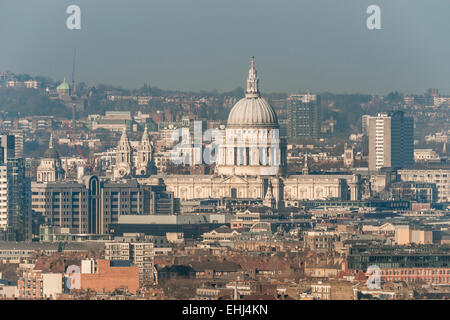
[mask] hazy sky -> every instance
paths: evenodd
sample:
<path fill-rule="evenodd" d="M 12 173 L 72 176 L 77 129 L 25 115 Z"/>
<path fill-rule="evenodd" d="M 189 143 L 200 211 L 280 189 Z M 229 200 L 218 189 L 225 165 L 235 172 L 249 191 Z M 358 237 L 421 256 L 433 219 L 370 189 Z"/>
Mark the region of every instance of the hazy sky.
<path fill-rule="evenodd" d="M 244 87 L 251 54 L 255 56 L 262 90 L 268 92 L 329 91 L 339 93 L 386 93 L 394 89 L 407 93 L 420 93 L 433 86 L 450 95 L 450 0 L 122 0 L 0 0 L 0 71 L 50 76 L 56 79 L 71 78 L 73 47 L 77 49 L 76 80 L 90 84 L 105 83 L 131 88 L 139 87 L 146 82 L 165 89 L 229 91 L 239 86 Z M 66 8 L 73 3 L 81 7 L 81 30 L 68 30 L 66 26 Z M 368 30 L 366 26 L 366 8 L 374 3 L 381 7 L 381 30 Z"/>

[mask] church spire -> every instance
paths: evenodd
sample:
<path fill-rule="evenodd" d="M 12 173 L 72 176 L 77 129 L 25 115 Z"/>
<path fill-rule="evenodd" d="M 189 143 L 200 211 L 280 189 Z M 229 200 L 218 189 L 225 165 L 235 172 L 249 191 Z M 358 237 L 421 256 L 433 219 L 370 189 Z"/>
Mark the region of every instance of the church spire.
<path fill-rule="evenodd" d="M 275 208 L 276 206 L 276 200 L 274 199 L 272 182 L 270 180 L 268 187 L 266 195 L 263 201 L 263 205 L 271 208 Z"/>
<path fill-rule="evenodd" d="M 147 124 L 145 124 L 143 136 L 142 134 L 142 141 L 148 141 L 149 139 Z"/>
<path fill-rule="evenodd" d="M 126 125 L 123 129 L 121 138 L 119 139 L 124 140 L 128 140 L 127 131 Z"/>
<path fill-rule="evenodd" d="M 53 147 L 53 133 L 51 132 L 50 136 L 49 145 L 49 149 L 52 149 Z"/>
<path fill-rule="evenodd" d="M 144 133 L 143 133 L 139 147 L 139 150 L 144 151 L 144 152 L 147 151 L 151 150 L 150 142 L 147 125 L 145 125 L 144 129 Z"/>
<path fill-rule="evenodd" d="M 255 60 L 253 55 L 251 58 L 251 64 L 247 81 L 246 98 L 256 98 L 260 96 L 259 87 L 259 80 L 257 77 L 257 73 L 255 67 Z"/>
<path fill-rule="evenodd" d="M 121 138 L 120 137 L 119 146 L 119 150 L 130 150 L 131 148 L 129 140 L 127 134 L 127 129 L 128 128 L 124 127 Z"/>

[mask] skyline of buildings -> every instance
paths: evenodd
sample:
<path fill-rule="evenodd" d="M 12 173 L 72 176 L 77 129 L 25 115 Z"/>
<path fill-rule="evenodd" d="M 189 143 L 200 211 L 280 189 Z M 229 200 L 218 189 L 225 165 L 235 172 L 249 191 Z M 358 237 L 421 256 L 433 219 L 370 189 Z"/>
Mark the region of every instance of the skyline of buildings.
<path fill-rule="evenodd" d="M 374 97 L 355 102 L 364 112 L 350 128 L 348 137 L 333 137 L 335 126 L 342 125 L 342 117 L 330 112 L 336 105 L 336 98 L 308 93 L 267 99 L 261 93 L 254 57 L 251 58 L 244 97 L 233 102 L 226 122 L 207 116 L 206 110 L 215 109 L 213 97 L 159 96 L 158 101 L 174 100 L 172 107 L 143 112 L 154 100 L 107 98 L 102 92 L 102 103 L 118 103 L 130 111 L 116 110 L 84 117 L 78 106 L 90 107 L 87 94 L 94 95 L 92 88 L 73 92 L 64 80 L 51 99 L 63 102 L 72 119 L 51 116 L 30 120 L 5 116 L 0 124 L 6 134 L 0 136 L 3 159 L 0 169 L 0 260 L 7 265 L 17 262 L 18 279 L 8 278 L 0 287 L 7 297 L 76 299 L 105 296 L 111 299 L 118 291 L 131 298 L 149 298 L 242 299 L 261 296 L 273 299 L 359 299 L 366 295 L 372 299 L 382 296 L 406 300 L 418 286 L 438 284 L 450 293 L 450 266 L 448 262 L 450 189 L 445 134 L 425 135 L 416 102 L 401 100 L 394 102 Z M 437 123 L 447 116 L 443 101 L 429 100 L 431 112 L 425 117 L 429 123 Z M 368 283 L 368 267 L 373 263 L 381 269 L 380 286 L 374 290 Z M 75 266 L 80 269 L 79 288 L 69 287 L 65 281 L 73 278 L 67 270 Z M 390 288 L 404 281 L 404 293 Z M 186 283 L 189 291 L 177 290 L 177 282 Z M 380 104 L 386 104 L 390 111 L 379 111 Z M 429 91 L 428 96 L 439 95 L 438 91 Z"/>

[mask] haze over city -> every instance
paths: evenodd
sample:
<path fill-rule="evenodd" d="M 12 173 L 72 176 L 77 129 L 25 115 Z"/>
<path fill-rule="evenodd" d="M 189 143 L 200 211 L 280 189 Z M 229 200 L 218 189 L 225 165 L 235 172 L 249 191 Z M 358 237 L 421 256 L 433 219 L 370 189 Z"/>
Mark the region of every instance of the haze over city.
<path fill-rule="evenodd" d="M 401 0 L 376 2 L 381 8 L 382 30 L 367 30 L 366 25 L 366 9 L 373 1 L 334 1 L 330 0 L 282 1 L 255 0 L 235 1 L 180 0 L 132 1 L 80 0 L 74 2 L 81 7 L 81 30 L 68 30 L 64 24 L 68 16 L 64 10 L 75 1 L 41 1 L 8 0 L 0 2 L 0 70 L 48 76 L 61 80 L 71 75 L 73 48 L 77 48 L 76 80 L 92 85 L 102 83 L 136 89 L 146 83 L 166 89 L 193 91 L 217 89 L 222 92 L 245 86 L 242 80 L 250 56 L 257 55 L 260 63 L 260 75 L 265 77 L 261 85 L 265 92 L 291 92 L 306 91 L 317 92 L 385 94 L 393 90 L 409 93 L 422 93 L 424 88 L 435 87 L 444 93 L 450 92 L 448 77 L 450 70 L 450 43 L 445 40 L 450 27 L 448 16 L 450 2 L 444 0 L 418 1 Z"/>
<path fill-rule="evenodd" d="M 449 1 L 325 0 L 286 1 L 163 0 L 145 1 L 67 0 L 1 1 L 0 10 L 0 307 L 3 300 L 160 300 L 142 313 L 162 311 L 166 319 L 181 319 L 274 316 L 303 312 L 309 305 L 325 319 L 328 310 L 334 319 L 337 308 L 320 308 L 307 302 L 286 303 L 292 300 L 450 300 L 450 166 L 448 146 L 450 131 Z M 65 316 L 74 309 L 92 315 L 83 308 L 66 308 L 62 313 L 54 312 L 54 305 L 43 312 Z M 112 305 L 97 310 L 115 313 Z"/>

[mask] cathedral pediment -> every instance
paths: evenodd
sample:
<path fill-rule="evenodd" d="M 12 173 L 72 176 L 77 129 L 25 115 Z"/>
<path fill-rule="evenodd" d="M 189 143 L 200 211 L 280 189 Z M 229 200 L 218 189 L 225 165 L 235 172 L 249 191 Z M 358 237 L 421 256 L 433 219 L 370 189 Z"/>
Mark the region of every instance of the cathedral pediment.
<path fill-rule="evenodd" d="M 248 183 L 248 179 L 246 177 L 234 175 L 235 176 L 226 176 L 222 178 L 221 183 L 229 184 L 242 183 Z"/>

